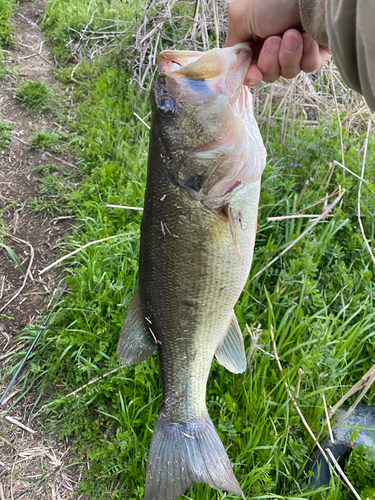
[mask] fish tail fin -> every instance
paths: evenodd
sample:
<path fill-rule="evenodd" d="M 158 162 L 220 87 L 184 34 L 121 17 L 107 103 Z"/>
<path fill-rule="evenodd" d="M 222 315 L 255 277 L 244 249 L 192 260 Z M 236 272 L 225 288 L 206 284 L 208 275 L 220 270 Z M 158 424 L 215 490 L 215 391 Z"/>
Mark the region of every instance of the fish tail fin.
<path fill-rule="evenodd" d="M 193 484 L 203 482 L 215 489 L 221 489 L 238 495 L 245 498 L 241 488 L 233 472 L 228 456 L 209 416 L 205 419 L 192 422 L 188 424 L 173 424 L 167 416 L 160 415 L 153 434 L 149 455 L 147 469 L 145 500 L 175 500 L 185 493 Z"/>

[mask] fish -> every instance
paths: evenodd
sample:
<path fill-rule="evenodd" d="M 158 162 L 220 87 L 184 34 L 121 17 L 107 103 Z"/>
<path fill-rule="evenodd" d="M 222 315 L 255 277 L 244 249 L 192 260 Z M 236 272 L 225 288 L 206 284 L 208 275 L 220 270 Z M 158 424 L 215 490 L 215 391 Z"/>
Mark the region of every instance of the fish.
<path fill-rule="evenodd" d="M 145 500 L 175 500 L 185 493 L 193 484 L 203 482 L 215 489 L 224 490 L 245 497 L 206 407 L 206 386 L 213 358 L 234 374 L 246 370 L 246 358 L 242 333 L 233 309 L 248 277 L 254 249 L 261 178 L 266 159 L 265 148 L 254 116 L 251 92 L 242 84 L 253 55 L 250 46 L 245 43 L 228 48 L 210 50 L 206 52 L 164 50 L 157 56 L 158 72 L 151 92 L 152 120 L 150 132 L 147 177 L 141 231 L 138 286 L 127 311 L 117 350 L 118 361 L 123 365 L 132 365 L 143 361 L 157 351 L 161 376 L 162 398 L 160 414 L 151 439 L 146 475 Z"/>

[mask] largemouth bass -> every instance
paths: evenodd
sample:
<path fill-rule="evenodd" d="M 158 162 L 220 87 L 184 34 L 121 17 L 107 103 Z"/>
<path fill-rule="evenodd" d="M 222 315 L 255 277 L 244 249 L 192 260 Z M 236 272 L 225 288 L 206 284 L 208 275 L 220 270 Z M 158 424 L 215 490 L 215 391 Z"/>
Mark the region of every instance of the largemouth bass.
<path fill-rule="evenodd" d="M 151 94 L 152 112 L 147 181 L 142 222 L 138 288 L 128 310 L 118 346 L 118 361 L 126 365 L 141 362 L 158 350 L 163 396 L 160 415 L 152 437 L 147 466 L 145 500 L 176 500 L 192 485 L 199 482 L 243 496 L 242 490 L 233 472 L 228 456 L 208 414 L 205 401 L 206 385 L 213 357 L 231 372 L 240 373 L 246 369 L 246 360 L 243 339 L 233 308 L 247 280 L 254 248 L 261 174 L 265 164 L 265 149 L 253 114 L 251 93 L 242 83 L 251 60 L 251 50 L 246 43 L 229 48 L 212 50 L 207 52 L 163 51 L 158 56 L 159 72 Z"/>

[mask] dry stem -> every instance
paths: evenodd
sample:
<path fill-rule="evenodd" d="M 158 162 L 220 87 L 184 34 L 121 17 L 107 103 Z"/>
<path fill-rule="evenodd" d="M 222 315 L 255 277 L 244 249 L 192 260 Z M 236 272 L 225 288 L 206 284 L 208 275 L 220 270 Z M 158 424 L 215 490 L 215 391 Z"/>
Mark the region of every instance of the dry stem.
<path fill-rule="evenodd" d="M 28 276 L 32 277 L 31 276 L 31 268 L 33 263 L 34 257 L 34 249 L 30 243 L 22 239 L 10 235 L 8 236 L 18 243 L 22 243 L 28 245 L 30 249 L 30 258 L 28 268 L 26 273 L 21 287 L 20 288 L 13 296 L 4 306 L 0 308 L 0 313 L 2 313 L 11 302 L 13 302 L 25 287 Z"/>
<path fill-rule="evenodd" d="M 327 452 L 331 459 L 334 465 L 334 466 L 338 471 L 343 480 L 350 489 L 354 495 L 358 500 L 361 500 L 361 498 L 347 477 L 337 462 L 331 450 L 327 448 Z"/>
<path fill-rule="evenodd" d="M 131 234 L 129 233 L 123 233 L 98 240 L 90 242 L 86 244 L 72 252 L 60 258 L 39 272 L 39 276 L 40 275 L 48 271 L 68 258 L 88 247 L 94 244 L 103 242 L 115 238 L 122 236 L 128 236 Z"/>
<path fill-rule="evenodd" d="M 358 206 L 357 210 L 358 220 L 361 230 L 362 236 L 366 245 L 368 251 L 375 266 L 375 258 L 372 251 L 366 236 L 361 219 L 361 191 L 365 168 L 367 156 L 368 142 L 371 129 L 371 118 L 368 122 L 367 132 L 365 141 L 364 146 L 364 152 L 360 184 L 359 182 L 358 195 Z"/>
<path fill-rule="evenodd" d="M 285 254 L 294 246 L 307 234 L 313 229 L 318 222 L 327 216 L 330 211 L 334 208 L 341 199 L 345 192 L 344 188 L 339 195 L 324 211 L 302 234 L 298 237 L 283 251 L 276 257 L 273 259 L 256 274 L 253 278 L 254 280 L 258 276 L 275 262 L 283 255 Z"/>

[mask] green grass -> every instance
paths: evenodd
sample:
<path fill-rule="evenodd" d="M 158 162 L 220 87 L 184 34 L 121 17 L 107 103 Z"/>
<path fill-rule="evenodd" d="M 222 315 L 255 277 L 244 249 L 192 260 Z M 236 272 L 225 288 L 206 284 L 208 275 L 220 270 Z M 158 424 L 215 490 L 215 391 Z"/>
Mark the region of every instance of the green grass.
<path fill-rule="evenodd" d="M 8 209 L 13 203 L 0 209 L 0 251 L 4 251 L 17 267 L 22 271 L 22 267 L 21 263 L 19 259 L 14 251 L 8 244 L 4 243 L 4 239 L 8 234 L 8 228 L 5 223 L 1 216 L 1 213 Z M 1 272 L 0 275 L 1 278 Z"/>
<path fill-rule="evenodd" d="M 35 168 L 34 170 L 43 174 L 42 178 L 37 181 L 38 186 L 39 196 L 30 199 L 28 206 L 29 210 L 43 218 L 62 213 L 66 211 L 70 198 L 72 192 L 77 185 L 75 182 L 75 173 L 69 172 L 51 162 L 47 165 L 43 165 Z"/>
<path fill-rule="evenodd" d="M 346 468 L 346 473 L 348 478 L 352 484 L 362 491 L 363 498 L 370 500 L 375 498 L 375 457 L 371 457 L 372 453 L 371 448 L 365 448 L 362 444 L 352 451 L 349 457 Z"/>
<path fill-rule="evenodd" d="M 48 5 L 42 26 L 48 38 L 53 44 L 52 50 L 58 61 L 62 64 L 74 61 L 74 54 L 67 48 L 66 44 L 67 40 L 71 40 L 71 47 L 73 47 L 80 41 L 80 36 L 79 32 L 86 28 L 94 31 L 98 29 L 108 27 L 105 32 L 118 31 L 122 31 L 125 33 L 120 37 L 132 40 L 127 31 L 125 22 L 129 21 L 133 18 L 134 14 L 139 8 L 140 4 L 140 0 L 92 0 L 88 6 L 86 2 L 81 0 L 76 2 L 52 0 Z M 94 45 L 95 41 L 90 41 L 83 47 L 83 50 L 88 50 Z"/>
<path fill-rule="evenodd" d="M 302 218 L 267 223 L 267 217 L 295 214 L 297 199 L 307 179 L 311 182 L 297 209 L 306 207 L 321 197 L 318 191 L 330 162 L 341 159 L 336 114 L 332 111 L 321 117 L 316 127 L 297 127 L 283 145 L 283 135 L 278 124 L 270 126 L 268 164 L 263 176 L 257 238 L 251 275 L 235 309 L 241 327 L 262 325 L 261 350 L 256 350 L 245 375 L 231 375 L 214 360 L 207 388 L 207 405 L 246 496 L 269 498 L 324 498 L 324 494 L 305 491 L 303 471 L 314 444 L 296 412 L 283 383 L 295 391 L 299 369 L 303 370 L 298 403 L 309 425 L 319 438 L 325 434 L 322 394 L 332 405 L 375 364 L 375 323 L 373 267 L 358 227 L 357 210 L 358 179 L 336 168 L 326 191 L 331 192 L 339 184 L 348 191 L 332 217 L 320 222 L 304 239 L 258 277 L 254 278 L 257 272 L 307 228 L 311 221 Z M 46 386 L 55 388 L 46 411 L 45 431 L 71 440 L 72 448 L 90 467 L 79 486 L 92 499 L 116 499 L 139 500 L 143 499 L 148 451 L 161 400 L 159 370 L 156 356 L 135 367 L 123 368 L 68 398 L 66 394 L 117 368 L 116 347 L 127 308 L 137 285 L 140 213 L 132 210 L 107 208 L 106 203 L 140 207 L 143 203 L 146 175 L 148 131 L 133 115 L 147 116 L 150 106 L 147 96 L 129 83 L 129 72 L 115 70 L 109 57 L 92 65 L 83 65 L 74 89 L 76 113 L 66 125 L 75 133 L 71 146 L 78 156 L 82 181 L 78 189 L 64 190 L 54 165 L 39 168 L 45 173 L 39 188 L 52 204 L 39 211 L 45 216 L 52 206 L 59 210 L 62 197 L 69 211 L 75 213 L 78 223 L 68 240 L 70 252 L 88 242 L 116 235 L 114 239 L 88 247 L 67 260 L 65 269 L 75 273 L 67 278 L 69 290 L 33 352 L 23 382 L 26 392 L 39 382 L 38 395 Z M 91 20 L 81 0 L 49 3 L 46 22 L 48 35 L 58 49 L 66 41 L 68 24 L 77 27 Z M 375 240 L 374 206 L 375 138 L 371 136 L 366 172 L 370 185 L 362 188 L 362 222 L 371 245 Z M 359 176 L 365 131 L 349 134 L 346 139 L 346 163 Z M 183 498 L 194 500 L 222 499 L 223 494 L 201 484 L 193 487 Z M 349 498 L 336 479 L 329 493 L 329 499 Z M 283 370 L 281 375 L 274 358 L 270 332 L 272 326 Z M 27 343 L 35 339 L 37 326 L 27 328 L 18 339 Z M 360 450 L 348 468 L 355 474 L 362 467 Z M 372 386 L 363 402 L 374 405 L 375 391 Z M 365 495 L 372 484 L 365 481 L 358 486 L 359 493 Z M 60 71 L 65 80 L 71 71 Z M 245 342 L 247 351 L 251 342 L 247 335 Z M 320 213 L 316 207 L 307 213 Z"/>
<path fill-rule="evenodd" d="M 15 128 L 15 126 L 11 124 L 11 123 L 7 121 L 2 121 L 4 122 L 0 122 L 0 149 L 9 149 L 12 138 L 10 131 L 11 130 Z"/>
<path fill-rule="evenodd" d="M 40 112 L 50 111 L 52 106 L 53 98 L 53 94 L 51 89 L 46 83 L 38 81 L 34 81 L 30 80 L 20 85 L 17 89 L 15 94 L 17 98 L 21 101 L 23 106 L 29 111 L 42 113 Z"/>
<path fill-rule="evenodd" d="M 29 141 L 29 148 L 34 149 L 48 148 L 57 153 L 61 148 L 61 143 L 65 141 L 69 138 L 69 134 L 54 131 L 49 129 L 39 131 L 35 131 L 33 135 Z"/>
<path fill-rule="evenodd" d="M 0 48 L 8 48 L 13 46 L 14 44 L 12 36 L 13 31 L 13 27 L 11 19 L 11 15 L 15 7 L 16 3 L 14 0 L 0 0 Z"/>

